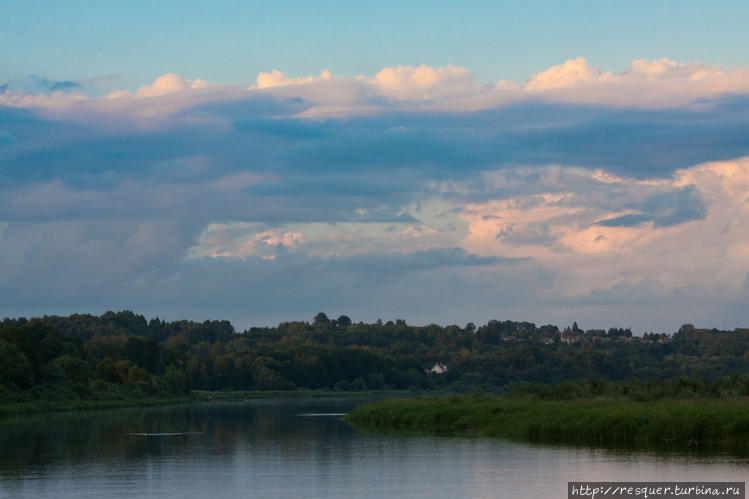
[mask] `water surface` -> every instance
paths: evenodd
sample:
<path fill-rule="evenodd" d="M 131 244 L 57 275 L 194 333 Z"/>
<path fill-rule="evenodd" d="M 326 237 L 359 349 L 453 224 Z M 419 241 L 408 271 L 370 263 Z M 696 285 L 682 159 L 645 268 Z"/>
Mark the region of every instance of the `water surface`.
<path fill-rule="evenodd" d="M 749 461 L 745 458 L 613 451 L 521 444 L 498 439 L 461 436 L 376 435 L 356 430 L 342 422 L 341 415 L 363 400 L 359 398 L 270 399 L 232 403 L 204 404 L 7 418 L 0 420 L 0 497 L 17 498 L 144 498 L 347 497 L 502 497 L 535 498 L 565 497 L 567 481 L 660 481 L 693 480 L 738 481 L 749 475 Z"/>

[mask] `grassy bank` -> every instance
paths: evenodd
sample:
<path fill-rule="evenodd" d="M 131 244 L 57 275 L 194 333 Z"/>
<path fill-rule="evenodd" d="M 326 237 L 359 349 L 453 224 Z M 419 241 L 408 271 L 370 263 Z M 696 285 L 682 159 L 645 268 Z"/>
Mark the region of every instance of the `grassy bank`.
<path fill-rule="evenodd" d="M 358 407 L 346 416 L 347 421 L 358 428 L 407 429 L 435 432 L 469 432 L 477 434 L 499 436 L 531 442 L 577 444 L 618 448 L 659 448 L 679 450 L 704 450 L 725 451 L 741 455 L 749 455 L 749 399 L 743 398 L 730 400 L 708 399 L 669 400 L 653 402 L 634 402 L 628 399 L 587 399 L 571 401 L 542 401 L 530 399 L 510 399 L 498 397 L 473 397 L 450 396 L 380 401 Z"/>
<path fill-rule="evenodd" d="M 203 403 L 211 401 L 236 402 L 253 399 L 280 397 L 298 398 L 305 397 L 398 397 L 413 396 L 415 393 L 403 390 L 345 391 L 335 390 L 290 390 L 286 391 L 194 391 L 186 395 L 163 396 L 121 397 L 91 399 L 79 398 L 58 399 L 46 398 L 35 400 L 13 401 L 7 401 L 0 403 L 0 416 L 39 413 L 119 408 L 130 407 L 168 405 L 186 403 Z"/>
<path fill-rule="evenodd" d="M 210 397 L 217 401 L 239 401 L 260 398 L 283 397 L 297 398 L 308 397 L 359 397 L 366 398 L 375 396 L 378 397 L 404 397 L 413 396 L 419 393 L 407 390 L 376 390 L 354 391 L 346 391 L 330 389 L 323 389 L 319 390 L 281 390 L 265 391 L 261 390 L 247 391 L 210 391 L 196 390 L 190 393 L 195 397 L 202 400 L 208 400 Z M 434 395 L 435 392 L 428 392 Z"/>
<path fill-rule="evenodd" d="M 168 405 L 195 401 L 193 396 L 175 396 L 173 397 L 154 397 L 89 400 L 84 399 L 64 400 L 35 400 L 0 404 L 0 416 L 37 413 L 103 409 L 146 406 Z"/>

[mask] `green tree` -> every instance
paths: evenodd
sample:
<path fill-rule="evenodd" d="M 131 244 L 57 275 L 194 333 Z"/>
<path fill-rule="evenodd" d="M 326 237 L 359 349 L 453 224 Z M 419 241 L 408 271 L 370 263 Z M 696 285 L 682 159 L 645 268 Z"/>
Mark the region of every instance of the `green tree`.
<path fill-rule="evenodd" d="M 53 365 L 62 373 L 63 381 L 70 383 L 75 383 L 88 384 L 90 377 L 88 364 L 80 359 L 72 357 L 68 355 L 64 355 L 53 360 Z"/>
<path fill-rule="evenodd" d="M 34 382 L 34 372 L 32 364 L 19 348 L 15 345 L 0 338 L 0 384 L 9 385 L 15 385 L 21 389 L 30 388 Z"/>
<path fill-rule="evenodd" d="M 326 325 L 330 324 L 330 321 L 326 314 L 322 312 L 319 313 L 314 316 L 313 324 L 316 325 Z"/>

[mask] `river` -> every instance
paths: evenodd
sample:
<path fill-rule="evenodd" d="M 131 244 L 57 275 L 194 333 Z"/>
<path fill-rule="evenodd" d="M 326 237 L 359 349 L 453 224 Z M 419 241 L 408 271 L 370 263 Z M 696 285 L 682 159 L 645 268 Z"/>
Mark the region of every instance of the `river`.
<path fill-rule="evenodd" d="M 17 417 L 0 419 L 0 498 L 208 498 L 212 499 L 258 497 L 308 498 L 329 497 L 361 498 L 396 497 L 431 498 L 487 497 L 540 498 L 565 497 L 567 481 L 739 481 L 749 475 L 749 459 L 726 456 L 681 455 L 532 445 L 497 439 L 459 436 L 401 435 L 372 434 L 349 427 L 340 417 L 363 398 L 330 398 L 271 398 L 211 405 L 206 403 L 143 409 L 125 409 Z"/>

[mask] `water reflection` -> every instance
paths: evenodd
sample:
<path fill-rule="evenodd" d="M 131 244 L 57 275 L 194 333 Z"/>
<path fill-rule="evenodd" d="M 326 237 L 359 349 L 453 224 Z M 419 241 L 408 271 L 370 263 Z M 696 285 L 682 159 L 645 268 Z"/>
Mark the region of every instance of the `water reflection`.
<path fill-rule="evenodd" d="M 725 456 L 679 456 L 528 445 L 487 438 L 401 434 L 369 434 L 352 429 L 339 418 L 362 399 L 333 398 L 329 399 L 266 399 L 230 404 L 226 403 L 93 412 L 3 419 L 0 431 L 0 497 L 215 497 L 496 497 L 508 495 L 519 497 L 563 496 L 567 480 L 740 480 L 748 473 L 749 461 Z"/>

